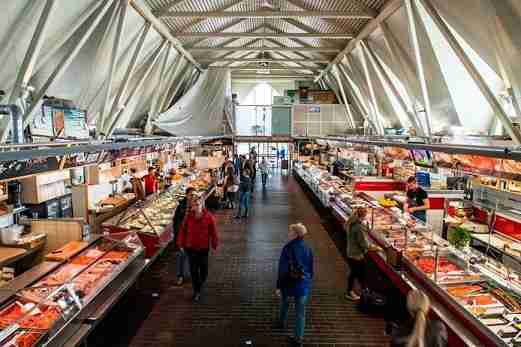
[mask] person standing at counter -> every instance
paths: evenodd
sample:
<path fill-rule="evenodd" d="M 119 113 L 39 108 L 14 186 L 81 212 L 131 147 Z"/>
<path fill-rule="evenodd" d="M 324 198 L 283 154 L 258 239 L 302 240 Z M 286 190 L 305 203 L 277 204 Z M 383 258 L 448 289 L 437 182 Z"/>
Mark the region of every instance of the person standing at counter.
<path fill-rule="evenodd" d="M 174 240 L 174 244 L 177 244 L 177 240 L 179 235 L 182 224 L 188 211 L 190 211 L 193 198 L 195 190 L 193 187 L 188 187 L 186 190 L 185 197 L 181 199 L 176 209 L 173 220 Z M 183 285 L 185 277 L 185 269 L 189 266 L 187 257 L 185 251 L 180 247 L 176 253 L 176 265 L 177 285 L 179 286 Z"/>
<path fill-rule="evenodd" d="M 427 220 L 426 211 L 430 208 L 428 196 L 427 192 L 418 186 L 416 178 L 412 176 L 407 179 L 407 196 L 408 200 L 407 205 L 407 211 L 415 217 L 419 219 L 424 222 L 428 221 Z"/>
<path fill-rule="evenodd" d="M 132 186 L 132 190 L 136 197 L 136 200 L 145 200 L 146 194 L 145 196 L 145 191 L 143 187 L 143 184 L 141 180 L 137 175 L 137 171 L 135 168 L 131 168 L 130 171 L 131 176 L 130 178 L 130 182 Z"/>
<path fill-rule="evenodd" d="M 201 290 L 206 281 L 208 274 L 209 251 L 210 245 L 216 251 L 219 243 L 218 233 L 214 217 L 203 205 L 203 200 L 200 198 L 194 198 L 192 202 L 192 209 L 186 216 L 184 220 L 178 237 L 177 244 L 179 248 L 186 251 L 189 260 L 193 289 L 192 301 L 195 303 L 199 302 L 201 297 Z"/>
<path fill-rule="evenodd" d="M 444 324 L 437 320 L 429 320 L 428 315 L 430 308 L 430 301 L 427 295 L 420 291 L 416 290 L 410 290 L 407 296 L 407 308 L 412 318 L 409 320 L 398 329 L 392 333 L 392 338 L 391 347 L 446 347 L 448 344 L 448 334 Z"/>
<path fill-rule="evenodd" d="M 158 181 L 155 174 L 155 170 L 153 167 L 149 167 L 148 170 L 148 174 L 145 176 L 143 178 L 145 185 L 145 192 L 147 196 L 156 193 L 158 190 L 158 185 L 159 187 Z"/>
<path fill-rule="evenodd" d="M 347 235 L 347 245 L 346 250 L 347 260 L 350 270 L 347 283 L 347 290 L 344 296 L 345 299 L 354 301 L 358 301 L 360 297 L 354 290 L 354 284 L 355 280 L 358 280 L 362 291 L 365 287 L 365 256 L 369 249 L 369 244 L 368 242 L 362 226 L 362 220 L 367 216 L 367 210 L 364 208 L 357 208 L 352 214 L 346 222 L 345 228 Z"/>

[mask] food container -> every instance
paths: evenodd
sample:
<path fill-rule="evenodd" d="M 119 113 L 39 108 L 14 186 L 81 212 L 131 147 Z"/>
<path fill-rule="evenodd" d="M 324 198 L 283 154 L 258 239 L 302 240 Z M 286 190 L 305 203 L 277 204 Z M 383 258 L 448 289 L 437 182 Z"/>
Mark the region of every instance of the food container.
<path fill-rule="evenodd" d="M 20 239 L 24 229 L 24 225 L 13 225 L 8 227 L 0 229 L 0 235 L 2 243 L 6 245 L 10 245 L 17 244 L 19 239 Z"/>

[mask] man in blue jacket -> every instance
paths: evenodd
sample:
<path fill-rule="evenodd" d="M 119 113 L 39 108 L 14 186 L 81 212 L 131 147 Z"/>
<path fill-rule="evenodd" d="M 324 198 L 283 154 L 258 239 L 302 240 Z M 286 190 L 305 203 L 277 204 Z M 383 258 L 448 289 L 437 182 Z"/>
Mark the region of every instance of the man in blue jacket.
<path fill-rule="evenodd" d="M 289 309 L 289 297 L 294 297 L 295 301 L 296 320 L 294 336 L 290 337 L 290 341 L 293 346 L 302 346 L 305 326 L 305 308 L 311 291 L 312 281 L 314 273 L 313 268 L 313 255 L 312 250 L 304 243 L 304 237 L 307 233 L 307 229 L 302 223 L 290 225 L 288 235 L 290 240 L 284 247 L 279 262 L 277 286 L 277 295 L 281 297 L 281 301 L 279 321 L 276 327 L 281 329 L 285 328 Z"/>

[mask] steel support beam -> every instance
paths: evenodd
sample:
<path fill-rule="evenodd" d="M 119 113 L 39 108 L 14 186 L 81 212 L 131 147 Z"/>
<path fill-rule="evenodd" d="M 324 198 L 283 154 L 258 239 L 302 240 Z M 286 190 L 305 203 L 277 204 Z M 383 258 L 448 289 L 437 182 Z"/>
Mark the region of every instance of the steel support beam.
<path fill-rule="evenodd" d="M 169 1 L 163 6 L 161 8 L 154 12 L 157 16 L 158 15 L 162 13 L 166 13 L 171 9 L 177 5 L 185 2 L 187 0 L 172 0 L 170 1 Z"/>
<path fill-rule="evenodd" d="M 50 16 L 56 3 L 55 0 L 47 0 L 44 5 L 38 22 L 29 46 L 17 76 L 16 80 L 9 96 L 7 103 L 13 105 L 21 95 L 22 91 L 28 84 L 30 79 L 33 75 L 34 68 L 40 53 L 48 25 Z M 10 117 L 5 117 L 0 123 L 0 142 L 5 142 L 12 126 Z M 16 33 L 17 28 L 13 29 Z M 10 51 L 9 49 L 5 49 L 5 51 Z"/>
<path fill-rule="evenodd" d="M 338 73 L 338 69 L 336 65 L 335 67 L 332 71 L 332 75 L 334 76 L 336 80 L 340 90 L 340 94 L 341 94 L 344 101 L 345 109 L 346 107 L 347 115 L 346 120 L 349 125 L 354 129 L 356 128 L 356 123 L 354 119 L 353 115 L 351 111 L 349 100 L 346 95 L 343 84 L 339 77 Z"/>
<path fill-rule="evenodd" d="M 242 51 L 259 52 L 275 52 L 279 51 L 286 52 L 328 52 L 333 53 L 341 51 L 336 48 L 314 47 L 282 47 L 278 48 L 268 47 L 257 48 L 239 47 L 228 47 L 214 48 L 208 47 L 204 48 L 200 47 L 188 49 L 191 52 L 197 53 L 212 52 L 238 52 Z"/>
<path fill-rule="evenodd" d="M 277 80 L 281 79 L 286 80 L 312 80 L 316 77 L 314 76 L 290 75 L 232 75 L 231 78 L 237 80 L 237 79 L 258 80 Z"/>
<path fill-rule="evenodd" d="M 28 126 L 31 121 L 43 98 L 52 84 L 61 77 L 66 70 L 75 58 L 81 49 L 88 40 L 103 18 L 109 9 L 113 4 L 113 0 L 108 0 L 99 3 L 99 9 L 92 21 L 89 21 L 87 29 L 83 35 L 75 44 L 71 49 L 58 64 L 57 66 L 36 94 L 32 101 L 33 102 L 31 106 L 24 115 L 24 127 Z"/>
<path fill-rule="evenodd" d="M 179 32 L 175 34 L 177 38 L 185 37 L 208 38 L 266 38 L 279 39 L 283 38 L 292 39 L 338 39 L 342 40 L 347 39 L 351 39 L 355 36 L 351 34 L 335 33 L 321 33 L 313 31 L 314 32 L 300 33 L 253 33 L 209 32 Z"/>
<path fill-rule="evenodd" d="M 378 131 L 382 136 L 384 133 L 384 127 L 382 123 L 382 115 L 381 115 L 375 90 L 372 82 L 371 77 L 369 70 L 369 67 L 366 55 L 366 51 L 362 50 L 361 58 L 362 58 L 363 71 L 369 91 L 370 99 L 374 112 L 374 121 L 377 126 Z"/>
<path fill-rule="evenodd" d="M 166 79 L 167 66 L 170 53 L 172 48 L 170 43 L 168 43 L 167 48 L 164 53 L 163 61 L 161 65 L 161 70 L 159 76 L 159 80 L 157 85 L 155 88 L 155 92 L 151 104 L 145 127 L 145 134 L 149 136 L 152 132 L 152 125 L 151 123 L 152 119 L 155 119 L 160 111 L 161 96 L 165 93 L 164 88 L 165 83 Z"/>
<path fill-rule="evenodd" d="M 516 144 L 521 144 L 521 134 L 519 130 L 514 127 L 511 120 L 506 112 L 475 66 L 440 15 L 430 0 L 418 0 L 422 5 L 436 25 L 455 53 L 466 70 L 472 78 L 482 93 L 489 103 L 494 112 L 509 135 Z"/>
<path fill-rule="evenodd" d="M 37 15 L 41 2 L 33 1 L 27 1 L 24 7 L 16 18 L 11 18 L 11 25 L 7 26 L 8 29 L 7 32 L 3 33 L 5 39 L 0 42 L 0 47 L 2 47 L 2 50 L 0 50 L 0 61 L 6 61 L 8 54 L 12 53 L 12 49 L 18 42 L 17 40 L 13 40 L 13 37 L 20 37 L 27 28 L 27 23 L 32 22 Z M 14 83 L 14 81 L 17 75 L 15 71 L 14 75 L 7 79 L 8 83 L 5 84 L 9 86 Z"/>
<path fill-rule="evenodd" d="M 284 11 L 258 10 L 256 11 L 210 11 L 206 12 L 192 11 L 170 11 L 159 15 L 160 17 L 177 18 L 265 18 L 265 19 L 301 17 L 321 18 L 340 19 L 373 19 L 374 17 L 366 13 L 361 13 L 338 11 Z"/>
<path fill-rule="evenodd" d="M 231 23 L 225 25 L 218 28 L 217 29 L 218 33 L 229 29 L 244 22 L 246 20 L 244 19 L 239 19 L 237 20 L 236 20 Z M 188 45 L 185 46 L 186 49 L 194 48 L 198 44 L 208 39 L 208 37 L 204 37 L 196 40 Z M 229 42 L 222 43 L 215 47 L 222 47 L 227 45 L 238 40 L 238 38 L 234 38 L 228 41 Z"/>
<path fill-rule="evenodd" d="M 96 77 L 94 71 L 99 68 L 106 54 L 106 47 L 111 35 L 115 29 L 118 21 L 117 19 L 120 12 L 120 6 L 115 6 L 110 16 L 108 24 L 104 27 L 102 37 L 97 44 L 95 58 L 89 63 L 89 67 L 86 73 L 88 77 L 88 81 L 85 88 L 82 88 L 82 93 L 77 104 L 82 109 L 90 109 L 87 99 L 90 97 L 89 92 L 90 92 Z M 99 91 L 96 92 L 96 95 L 101 94 L 108 78 L 104 79 Z M 95 111 L 99 113 L 99 109 Z M 95 117 L 99 117 L 98 113 Z"/>
<path fill-rule="evenodd" d="M 269 68 L 268 66 L 267 70 L 274 71 L 288 71 L 303 70 L 307 70 L 315 72 L 319 72 L 320 70 L 312 68 L 289 67 L 283 68 Z M 262 70 L 264 68 L 252 68 L 232 67 L 211 67 L 208 69 L 228 69 L 231 71 L 251 71 L 255 72 L 259 70 Z"/>
<path fill-rule="evenodd" d="M 158 19 L 150 10 L 148 6 L 139 4 L 137 1 L 130 1 L 131 6 L 141 15 L 145 20 L 150 23 L 155 30 L 164 38 L 172 43 L 173 47 L 189 61 L 198 69 L 201 70 L 200 66 L 190 53 L 184 49 L 183 45 L 174 37 L 170 31 L 163 22 Z"/>
<path fill-rule="evenodd" d="M 414 106 L 419 99 L 421 99 L 421 92 L 419 95 L 416 91 L 421 89 L 416 76 L 416 71 L 414 64 L 396 38 L 387 24 L 384 22 L 380 24 L 380 28 L 383 34 L 383 38 L 390 54 L 393 65 L 395 65 L 398 70 L 398 76 L 399 74 L 410 99 L 410 104 Z"/>
<path fill-rule="evenodd" d="M 165 84 L 165 87 L 161 96 L 158 109 L 158 116 L 165 109 L 168 96 L 170 90 L 175 82 L 175 78 L 177 77 L 181 67 L 184 63 L 184 58 L 179 54 L 175 57 L 175 61 L 172 65 L 171 71 L 166 75 L 170 76 Z"/>
<path fill-rule="evenodd" d="M 127 88 L 134 73 L 135 68 L 139 57 L 144 45 L 145 40 L 148 34 L 151 27 L 150 22 L 145 22 L 136 46 L 133 53 L 128 66 L 122 82 L 119 87 L 117 94 L 114 99 L 107 118 L 108 124 L 113 124 L 117 113 L 119 114 L 121 100 Z M 108 127 L 103 127 L 105 128 L 100 128 L 101 135 L 107 135 L 102 132 Z"/>
<path fill-rule="evenodd" d="M 382 85 L 386 85 L 389 87 L 390 91 L 395 98 L 402 109 L 402 110 L 407 116 L 411 124 L 418 132 L 419 136 L 425 136 L 424 129 L 418 121 L 414 112 L 413 105 L 407 102 L 399 92 L 397 88 L 394 84 L 391 78 L 386 71 L 373 50 L 367 42 L 363 42 L 362 46 L 366 51 L 370 61 L 371 61 L 373 66 L 382 78 L 381 81 Z"/>
<path fill-rule="evenodd" d="M 178 81 L 175 81 L 170 90 L 166 99 L 165 107 L 169 107 L 173 102 L 174 99 L 178 93 L 188 77 L 191 76 L 190 71 L 193 71 L 191 70 L 190 65 L 186 64 L 179 75 L 179 77 Z"/>
<path fill-rule="evenodd" d="M 367 112 L 368 117 L 373 120 L 376 117 L 373 110 L 372 105 L 370 93 L 367 87 L 364 83 L 365 75 L 355 66 L 354 66 L 350 60 L 351 56 L 347 54 L 346 58 L 346 62 L 345 66 L 342 62 L 338 65 L 346 78 L 352 85 L 358 87 L 361 97 L 361 101 L 364 107 Z M 377 130 L 376 126 L 374 130 Z"/>
<path fill-rule="evenodd" d="M 235 6 L 243 2 L 245 0 L 235 0 L 223 7 L 218 9 L 220 11 L 224 11 L 234 7 Z M 198 19 L 189 24 L 185 27 L 184 26 L 183 30 L 187 30 L 207 20 L 207 18 L 198 18 Z M 160 11 L 162 10 L 154 12 L 154 13 L 157 17 L 161 17 L 161 15 L 166 13 L 169 11 Z M 174 32 L 173 35 L 178 36 L 176 35 L 180 32 Z"/>
<path fill-rule="evenodd" d="M 224 62 L 233 63 L 237 62 L 254 63 L 286 63 L 290 62 L 295 63 L 328 63 L 330 60 L 322 59 L 293 59 L 289 58 L 283 59 L 278 59 L 272 58 L 274 59 L 266 58 L 268 59 L 249 58 L 251 59 L 245 58 L 228 58 L 222 59 L 216 58 L 211 60 L 207 58 L 209 60 L 203 59 L 197 59 L 202 63 L 209 63 Z"/>
<path fill-rule="evenodd" d="M 425 111 L 425 122 L 428 138 L 431 138 L 432 134 L 431 126 L 432 114 L 432 110 L 431 105 L 423 63 L 423 62 L 416 25 L 417 12 L 413 6 L 412 0 L 404 0 L 408 19 L 410 35 L 417 65 L 417 69 L 418 79 L 420 83 Z"/>
<path fill-rule="evenodd" d="M 353 101 L 357 104 L 357 108 L 358 108 L 362 115 L 366 120 L 370 121 L 370 111 L 367 107 L 363 100 L 360 100 L 354 89 L 354 86 L 358 86 L 359 89 L 361 89 L 348 75 L 345 70 L 345 66 L 341 63 L 337 65 L 339 71 L 346 81 L 350 88 L 347 90 L 351 91 L 351 93 Z M 370 123 L 374 126 L 373 122 Z M 376 131 L 376 126 L 375 129 Z"/>
<path fill-rule="evenodd" d="M 364 39 L 370 35 L 378 28 L 379 24 L 383 22 L 394 13 L 402 6 L 402 0 L 389 0 L 385 5 L 376 18 L 375 18 L 365 25 L 361 31 L 356 37 L 355 39 L 350 41 L 347 45 L 335 58 L 322 73 L 319 77 L 321 78 L 325 73 L 331 69 L 334 64 L 338 64 L 341 60 L 355 48 L 360 41 Z"/>
<path fill-rule="evenodd" d="M 17 79 L 10 95 L 8 103 L 13 105 L 19 97 L 22 90 L 28 83 L 33 74 L 34 69 L 42 47 L 47 30 L 50 17 L 56 4 L 56 0 L 46 0 L 32 38 L 22 64 L 19 70 Z"/>
<path fill-rule="evenodd" d="M 123 31 L 125 27 L 129 5 L 128 0 L 120 0 L 120 10 L 117 27 L 112 49 L 111 56 L 111 60 L 109 68 L 109 72 L 104 101 L 103 107 L 101 112 L 98 124 L 98 129 L 104 129 L 104 120 L 110 115 L 108 115 L 112 93 L 112 87 L 115 73 L 116 69 L 116 64 L 119 54 L 121 43 Z"/>
<path fill-rule="evenodd" d="M 113 120 L 107 132 L 107 136 L 111 136 L 123 114 L 126 106 L 128 106 L 131 101 L 135 96 L 138 90 L 140 90 L 144 83 L 147 79 L 156 63 L 161 53 L 164 49 L 168 40 L 164 39 L 162 43 L 158 46 L 145 65 L 144 70 L 142 74 L 139 78 L 137 82 L 133 87 L 126 98 L 124 103 L 125 107 L 119 108 L 113 118 Z"/>

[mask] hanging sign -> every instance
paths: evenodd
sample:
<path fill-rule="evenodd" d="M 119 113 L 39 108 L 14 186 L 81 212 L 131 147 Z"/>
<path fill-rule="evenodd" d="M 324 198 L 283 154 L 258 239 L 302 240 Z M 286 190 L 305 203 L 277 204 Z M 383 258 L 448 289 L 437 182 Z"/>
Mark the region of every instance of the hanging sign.
<path fill-rule="evenodd" d="M 24 160 L 6 161 L 0 163 L 0 180 L 4 180 L 14 178 L 32 175 L 34 174 L 57 170 L 59 169 L 59 162 L 57 157 L 37 157 L 28 160 Z"/>
<path fill-rule="evenodd" d="M 97 164 L 98 161 L 102 154 L 101 152 L 93 152 L 91 153 L 78 153 L 70 155 L 65 158 L 65 162 L 63 168 L 65 169 L 84 166 L 93 165 Z"/>
<path fill-rule="evenodd" d="M 63 109 L 64 121 L 64 137 L 70 138 L 83 139 L 89 139 L 89 130 L 87 126 L 87 116 L 85 111 L 77 109 Z"/>
<path fill-rule="evenodd" d="M 36 114 L 32 120 L 29 125 L 30 132 L 33 137 L 37 137 L 42 136 L 40 137 L 50 138 L 54 137 L 53 114 L 53 110 L 52 106 L 46 105 L 42 105 L 41 112 Z"/>

